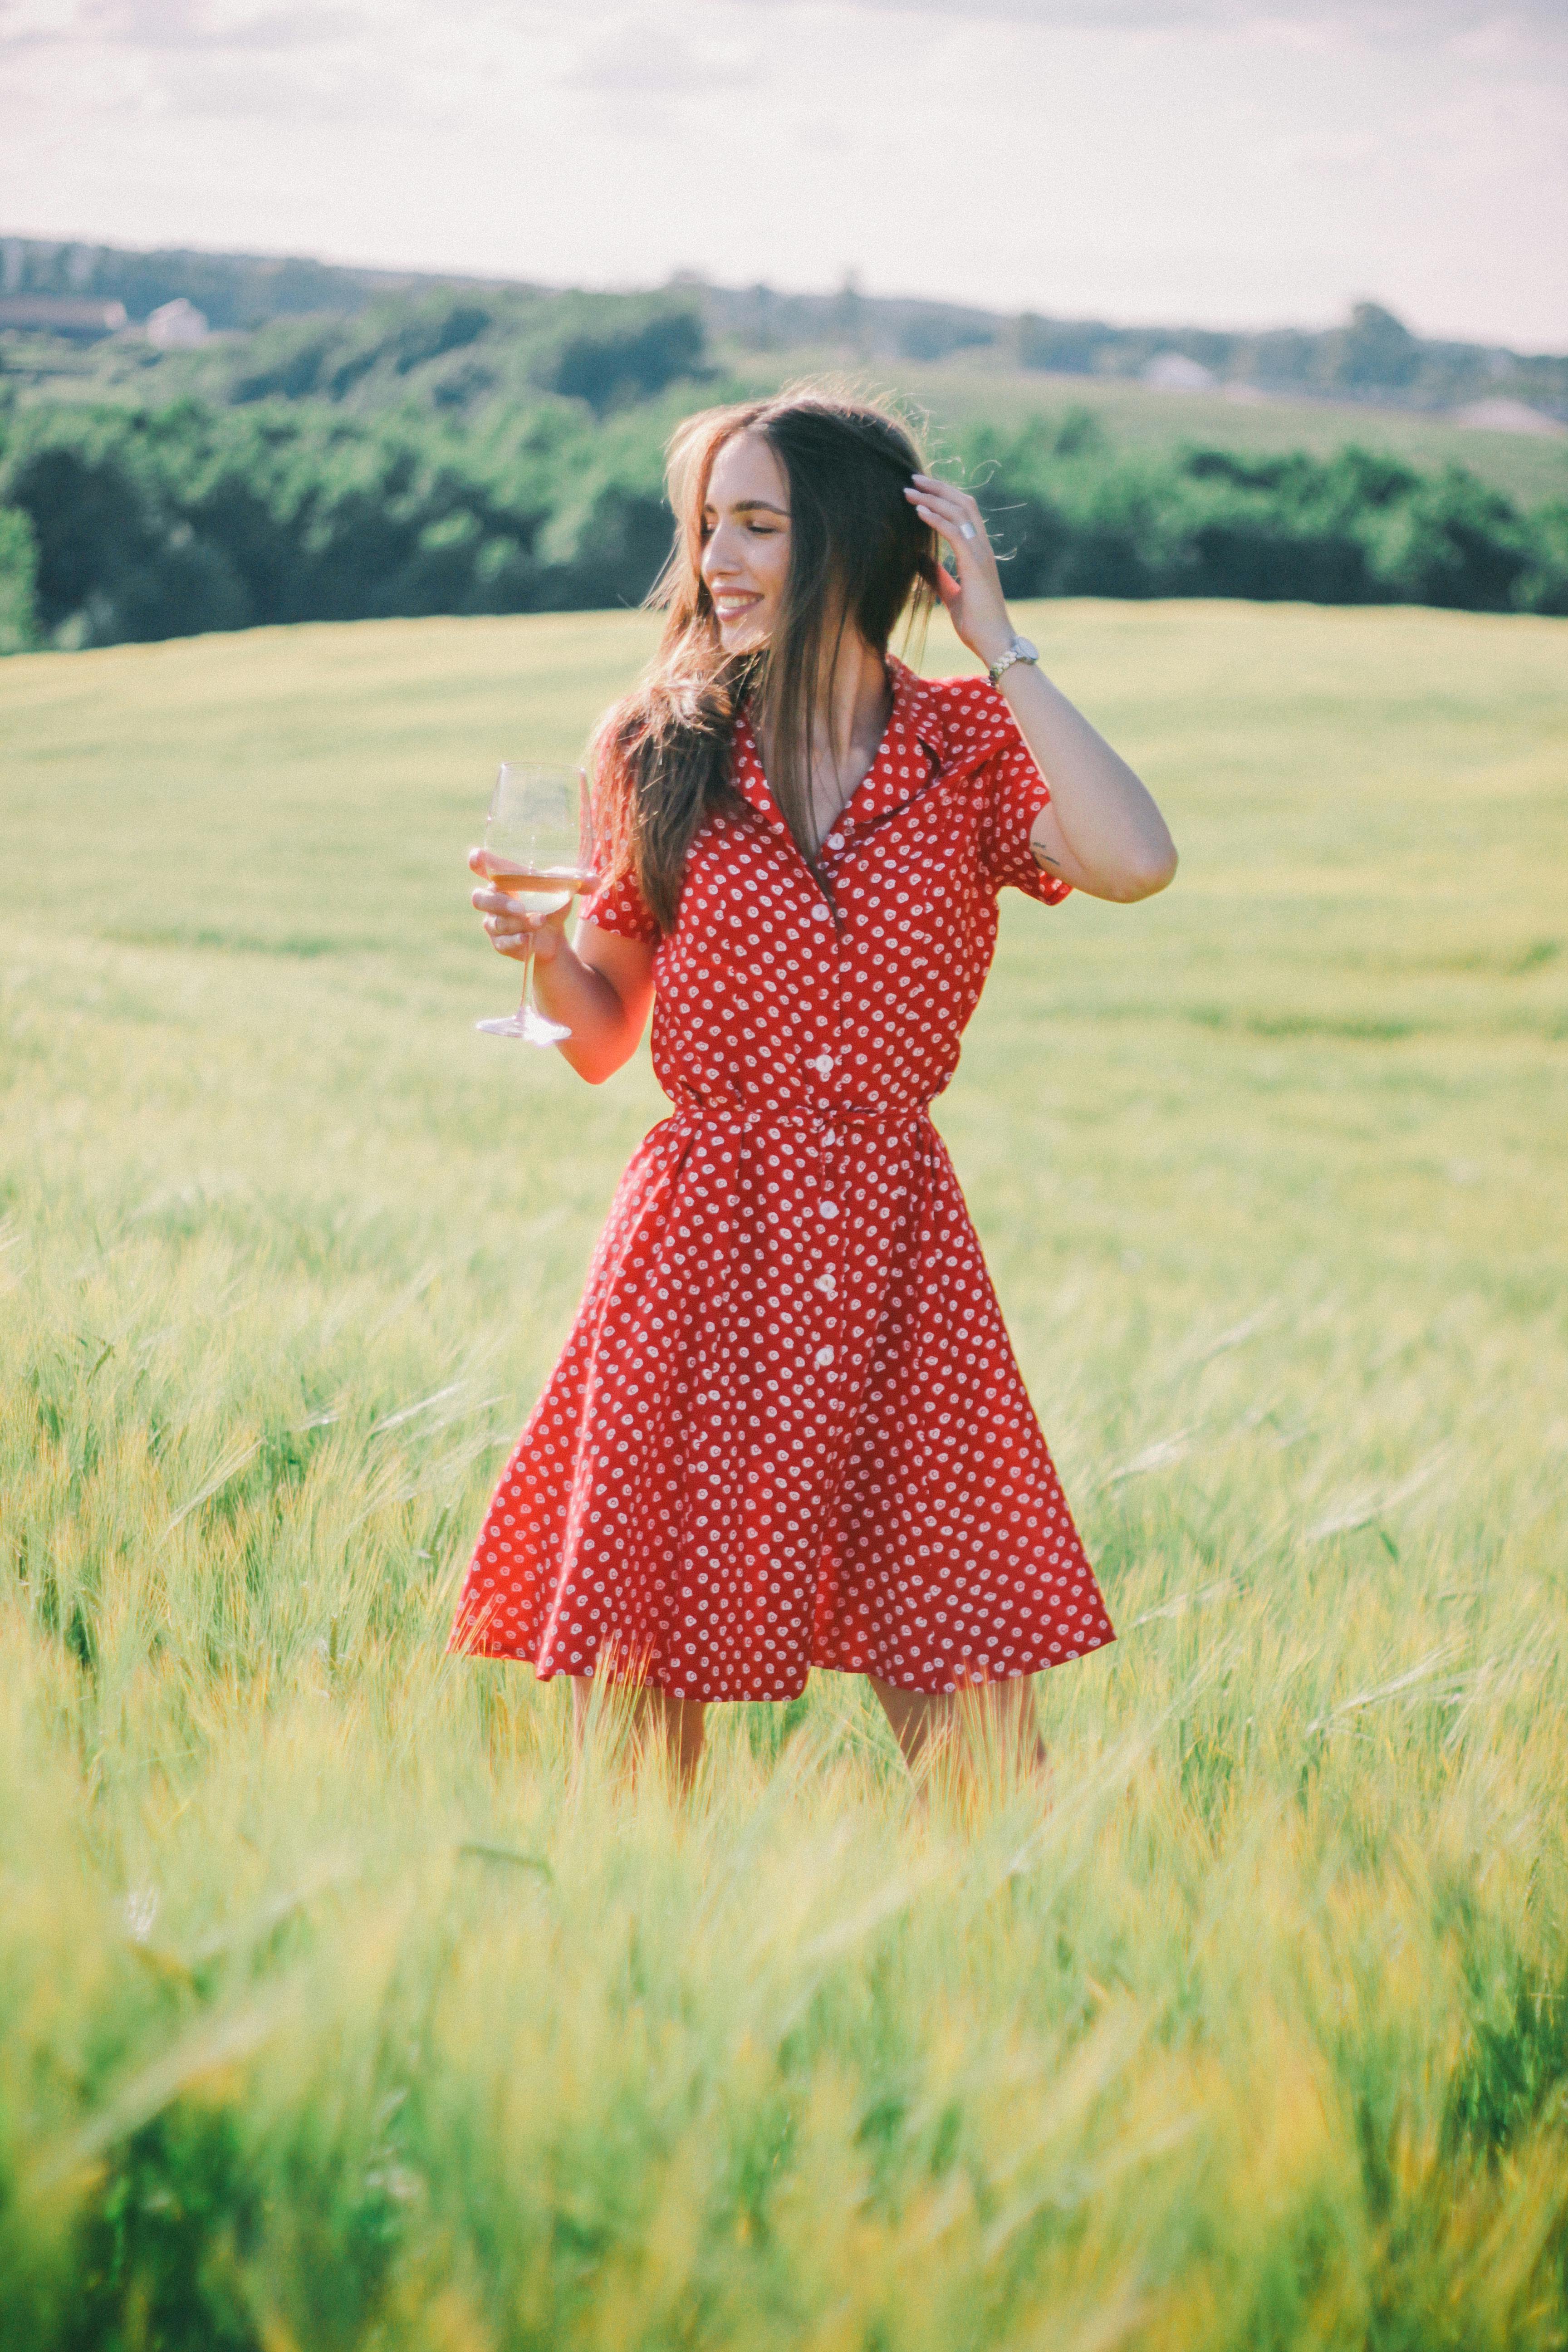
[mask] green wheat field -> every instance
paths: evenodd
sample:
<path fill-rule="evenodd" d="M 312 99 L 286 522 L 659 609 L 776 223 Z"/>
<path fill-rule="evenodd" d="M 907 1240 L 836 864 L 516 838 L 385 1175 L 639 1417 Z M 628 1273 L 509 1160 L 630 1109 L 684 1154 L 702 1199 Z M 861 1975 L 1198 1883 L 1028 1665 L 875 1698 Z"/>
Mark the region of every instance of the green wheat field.
<path fill-rule="evenodd" d="M 9 2352 L 1272 2352 L 1281 2347 L 1514 2352 L 1568 2344 L 1568 1360 L 1560 1143 L 1568 1123 L 1568 623 L 1415 613 L 1193 604 L 1042 605 L 1025 616 L 1058 677 L 1138 763 L 1168 810 L 1184 857 L 1175 887 L 1143 908 L 1009 906 L 997 967 L 941 1119 L 1121 1640 L 1041 1685 L 1052 1801 L 993 1772 L 920 1803 L 861 1685 L 824 1675 L 794 1706 L 721 1709 L 693 1797 L 628 1768 L 609 1718 L 573 1766 L 566 1685 L 442 1655 L 455 1589 L 489 1484 L 561 1341 L 620 1165 L 663 1105 L 645 1059 L 597 1091 L 554 1061 L 472 1034 L 515 992 L 476 930 L 464 867 L 498 753 L 568 757 L 651 641 L 641 615 L 362 624 L 16 660 L 0 667 L 0 2341 Z"/>

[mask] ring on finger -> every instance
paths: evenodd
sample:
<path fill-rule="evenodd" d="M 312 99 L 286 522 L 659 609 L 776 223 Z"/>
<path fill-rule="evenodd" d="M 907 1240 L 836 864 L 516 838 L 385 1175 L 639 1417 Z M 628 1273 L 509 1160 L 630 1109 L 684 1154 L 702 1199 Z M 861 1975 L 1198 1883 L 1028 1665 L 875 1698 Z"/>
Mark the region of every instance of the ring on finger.
<path fill-rule="evenodd" d="M 964 522 L 960 525 L 960 536 L 967 541 L 973 541 L 976 536 L 976 529 L 972 523 Z"/>

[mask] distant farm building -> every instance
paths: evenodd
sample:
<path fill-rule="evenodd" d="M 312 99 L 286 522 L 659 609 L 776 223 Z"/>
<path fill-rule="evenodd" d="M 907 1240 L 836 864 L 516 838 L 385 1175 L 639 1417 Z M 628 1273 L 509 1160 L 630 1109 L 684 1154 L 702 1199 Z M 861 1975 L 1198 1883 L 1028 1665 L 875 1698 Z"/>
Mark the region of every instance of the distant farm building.
<path fill-rule="evenodd" d="M 1142 370 L 1142 381 L 1155 389 L 1177 392 L 1200 392 L 1212 388 L 1215 381 L 1214 373 L 1201 363 L 1179 352 L 1166 352 L 1154 355 Z"/>
<path fill-rule="evenodd" d="M 1562 436 L 1568 429 L 1557 419 L 1522 402 L 1504 396 L 1479 400 L 1453 411 L 1455 422 L 1475 428 L 1535 436 Z"/>
<path fill-rule="evenodd" d="M 144 322 L 143 331 L 148 341 L 162 349 L 189 348 L 203 344 L 208 338 L 210 331 L 206 315 L 184 297 L 178 297 L 153 310 Z"/>
<path fill-rule="evenodd" d="M 80 341 L 94 341 L 122 331 L 127 323 L 127 312 L 121 301 L 28 294 L 0 296 L 0 331 L 42 333 Z"/>

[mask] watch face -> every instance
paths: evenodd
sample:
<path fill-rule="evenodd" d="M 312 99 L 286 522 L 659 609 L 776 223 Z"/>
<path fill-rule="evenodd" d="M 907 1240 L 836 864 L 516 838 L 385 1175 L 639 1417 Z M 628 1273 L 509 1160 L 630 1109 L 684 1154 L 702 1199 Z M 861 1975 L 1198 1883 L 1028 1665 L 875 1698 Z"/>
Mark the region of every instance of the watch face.
<path fill-rule="evenodd" d="M 1037 662 L 1039 657 L 1037 647 L 1029 640 L 1020 635 L 1015 638 L 1015 648 L 1022 658 Z"/>

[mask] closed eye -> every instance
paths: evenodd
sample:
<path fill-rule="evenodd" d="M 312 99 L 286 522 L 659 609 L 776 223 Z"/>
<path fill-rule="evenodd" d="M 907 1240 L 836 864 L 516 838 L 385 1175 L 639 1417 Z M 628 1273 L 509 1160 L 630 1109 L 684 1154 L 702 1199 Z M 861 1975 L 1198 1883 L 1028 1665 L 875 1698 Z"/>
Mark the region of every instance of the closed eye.
<path fill-rule="evenodd" d="M 788 524 L 788 514 L 762 501 L 747 501 L 731 509 L 732 518 L 758 535 L 777 535 L 777 527 Z M 720 519 L 716 510 L 710 508 L 704 509 L 700 529 L 705 541 L 716 530 Z"/>

